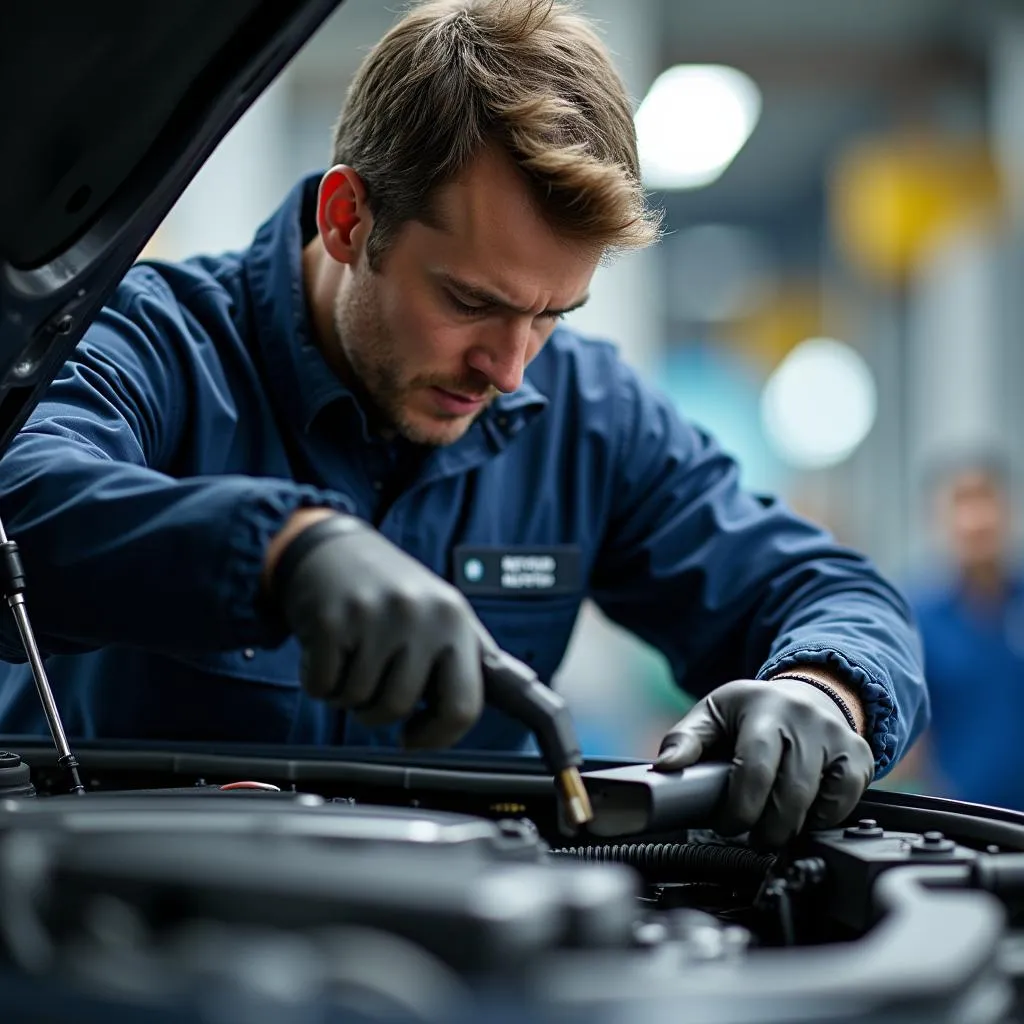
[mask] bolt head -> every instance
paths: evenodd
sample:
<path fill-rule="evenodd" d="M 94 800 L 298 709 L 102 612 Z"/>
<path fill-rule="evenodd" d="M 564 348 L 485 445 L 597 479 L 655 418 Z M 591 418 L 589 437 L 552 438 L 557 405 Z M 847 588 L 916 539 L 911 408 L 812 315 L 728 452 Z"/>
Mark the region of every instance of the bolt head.
<path fill-rule="evenodd" d="M 954 852 L 957 845 L 940 831 L 930 831 L 924 833 L 910 842 L 910 849 L 912 853 L 929 856 L 950 854 Z"/>
<path fill-rule="evenodd" d="M 884 830 L 879 827 L 875 819 L 861 819 L 856 826 L 846 828 L 843 833 L 845 838 L 862 839 L 884 838 Z"/>

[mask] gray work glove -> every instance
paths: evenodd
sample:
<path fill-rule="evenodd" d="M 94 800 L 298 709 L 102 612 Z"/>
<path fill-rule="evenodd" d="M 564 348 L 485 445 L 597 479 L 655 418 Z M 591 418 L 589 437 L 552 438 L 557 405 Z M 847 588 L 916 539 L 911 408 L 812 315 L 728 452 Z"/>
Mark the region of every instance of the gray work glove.
<path fill-rule="evenodd" d="M 338 514 L 304 529 L 283 551 L 272 577 L 271 593 L 282 616 L 302 646 L 301 681 L 306 693 L 356 713 L 370 727 L 408 718 L 403 737 L 406 747 L 434 747 L 454 744 L 475 724 L 483 708 L 482 654 L 487 646 L 497 647 L 461 593 L 358 518 Z"/>
<path fill-rule="evenodd" d="M 682 769 L 702 759 L 733 759 L 727 794 L 716 830 L 728 837 L 749 831 L 753 845 L 778 848 L 803 829 L 827 828 L 847 817 L 874 776 L 873 754 L 867 742 L 853 731 L 837 704 L 825 693 L 800 680 L 780 679 L 772 681 L 739 680 L 722 685 L 697 703 L 665 736 L 654 769 L 667 772 Z"/>

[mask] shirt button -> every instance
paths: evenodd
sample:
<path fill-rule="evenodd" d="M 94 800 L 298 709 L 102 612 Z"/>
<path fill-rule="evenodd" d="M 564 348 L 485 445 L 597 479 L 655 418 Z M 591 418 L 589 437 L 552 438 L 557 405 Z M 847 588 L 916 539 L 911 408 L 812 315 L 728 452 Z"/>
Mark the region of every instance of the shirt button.
<path fill-rule="evenodd" d="M 243 657 L 247 660 L 252 660 L 255 656 L 255 650 L 251 648 L 245 648 L 242 653 L 243 653 Z"/>
<path fill-rule="evenodd" d="M 382 491 L 382 482 L 379 480 L 375 480 L 372 484 L 374 490 L 378 492 Z"/>
<path fill-rule="evenodd" d="M 499 416 L 497 419 L 497 425 L 502 428 L 506 427 L 508 423 L 508 418 L 505 416 Z"/>

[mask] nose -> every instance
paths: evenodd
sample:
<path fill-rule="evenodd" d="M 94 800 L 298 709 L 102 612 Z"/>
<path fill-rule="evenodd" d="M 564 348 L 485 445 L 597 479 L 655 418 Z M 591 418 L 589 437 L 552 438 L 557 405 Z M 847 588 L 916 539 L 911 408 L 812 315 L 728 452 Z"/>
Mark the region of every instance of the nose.
<path fill-rule="evenodd" d="M 521 386 L 533 336 L 532 323 L 527 318 L 524 323 L 518 320 L 506 324 L 500 329 L 489 328 L 484 338 L 469 351 L 466 362 L 480 374 L 484 375 L 492 386 L 502 393 L 512 393 Z"/>

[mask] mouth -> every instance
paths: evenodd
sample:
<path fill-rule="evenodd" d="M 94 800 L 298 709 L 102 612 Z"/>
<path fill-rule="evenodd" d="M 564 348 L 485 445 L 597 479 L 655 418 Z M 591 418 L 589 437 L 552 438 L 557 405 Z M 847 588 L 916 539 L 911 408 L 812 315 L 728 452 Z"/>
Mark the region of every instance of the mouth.
<path fill-rule="evenodd" d="M 487 398 L 486 394 L 474 396 L 451 391 L 433 385 L 430 390 L 438 404 L 449 414 L 462 415 L 470 414 L 479 410 L 484 404 Z"/>

